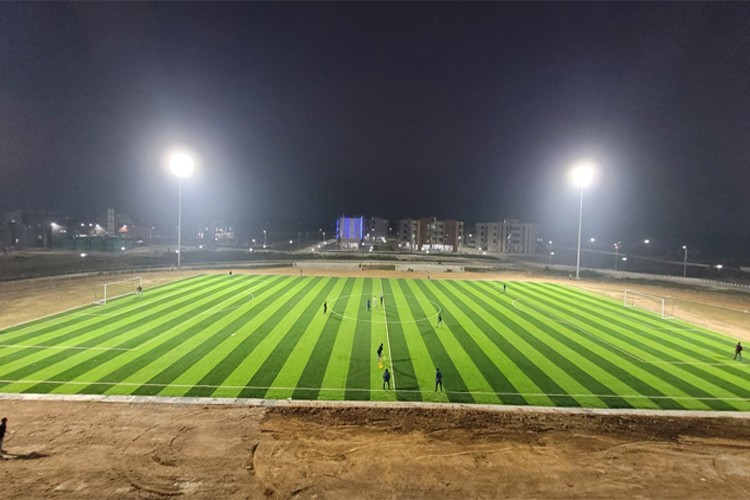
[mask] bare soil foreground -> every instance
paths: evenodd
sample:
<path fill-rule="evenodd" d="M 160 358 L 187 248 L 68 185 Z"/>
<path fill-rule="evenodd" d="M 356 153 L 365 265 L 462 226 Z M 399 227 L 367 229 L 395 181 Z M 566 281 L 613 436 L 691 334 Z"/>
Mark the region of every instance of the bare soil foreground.
<path fill-rule="evenodd" d="M 9 452 L 0 459 L 0 497 L 8 498 L 298 498 L 750 498 L 750 419 L 746 416 L 710 418 L 667 412 L 656 415 L 581 413 L 524 409 L 492 411 L 469 407 L 428 407 L 373 405 L 359 407 L 294 404 L 285 402 L 272 406 L 21 400 L 10 395 L 0 398 L 0 415 L 10 418 L 4 448 Z M 0 290 L 0 325 L 4 326 L 90 302 L 93 282 L 71 281 L 57 285 Z M 742 338 L 748 335 L 743 325 L 747 297 L 707 291 L 663 289 L 662 294 L 682 297 L 683 313 Z M 617 295 L 617 284 L 580 283 L 589 289 Z M 144 277 L 145 288 L 176 277 L 172 274 Z M 737 312 L 738 322 L 729 324 L 721 318 L 730 311 Z M 503 275 L 501 279 L 534 278 Z"/>

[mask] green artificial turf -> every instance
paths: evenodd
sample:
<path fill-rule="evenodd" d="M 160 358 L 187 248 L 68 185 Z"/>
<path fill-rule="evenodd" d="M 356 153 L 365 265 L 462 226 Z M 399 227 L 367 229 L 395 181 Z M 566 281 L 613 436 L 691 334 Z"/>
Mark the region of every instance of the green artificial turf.
<path fill-rule="evenodd" d="M 734 340 L 676 320 L 664 320 L 647 311 L 623 307 L 620 303 L 556 284 L 511 282 L 504 294 L 501 282 L 481 281 L 226 275 L 205 275 L 151 289 L 98 306 L 94 305 L 0 331 L 0 392 L 351 400 L 424 401 L 582 407 L 720 410 L 750 410 L 750 372 L 747 365 L 732 360 Z M 384 343 L 384 367 L 392 371 L 391 390 L 382 390 L 382 369 L 377 366 L 376 348 Z M 435 392 L 435 369 L 443 371 L 444 392 Z M 324 300 L 329 304 L 328 314 L 322 313 Z M 444 324 L 436 325 L 440 313 Z"/>

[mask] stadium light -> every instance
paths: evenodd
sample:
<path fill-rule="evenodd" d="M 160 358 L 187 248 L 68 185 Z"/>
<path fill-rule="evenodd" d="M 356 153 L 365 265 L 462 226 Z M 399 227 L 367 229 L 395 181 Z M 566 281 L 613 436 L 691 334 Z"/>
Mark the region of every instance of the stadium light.
<path fill-rule="evenodd" d="M 576 279 L 579 279 L 580 275 L 581 232 L 582 226 L 583 195 L 584 188 L 590 184 L 593 179 L 594 171 L 594 165 L 590 162 L 586 161 L 576 164 L 571 170 L 571 179 L 574 185 L 580 188 L 580 196 L 578 230 L 577 246 L 576 269 Z"/>
<path fill-rule="evenodd" d="M 169 158 L 169 166 L 171 171 L 178 179 L 178 230 L 177 269 L 181 270 L 181 191 L 182 179 L 192 176 L 194 168 L 194 162 L 191 156 L 184 152 L 172 152 Z"/>

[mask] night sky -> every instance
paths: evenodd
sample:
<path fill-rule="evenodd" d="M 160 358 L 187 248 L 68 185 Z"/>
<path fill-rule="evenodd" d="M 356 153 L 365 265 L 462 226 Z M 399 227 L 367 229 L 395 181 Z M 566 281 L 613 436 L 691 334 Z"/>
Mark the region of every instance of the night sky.
<path fill-rule="evenodd" d="M 598 177 L 584 196 L 584 238 L 629 242 L 648 238 L 667 247 L 721 241 L 728 255 L 750 242 L 750 7 L 748 3 L 233 3 L 161 3 L 0 3 L 0 211 L 21 208 L 55 211 L 81 217 L 112 208 L 159 223 L 176 218 L 177 181 L 167 172 L 164 157 L 173 146 L 188 147 L 198 159 L 200 172 L 183 184 L 185 219 L 228 218 L 249 229 L 265 224 L 323 227 L 340 215 L 456 218 L 470 223 L 515 218 L 539 223 L 545 238 L 575 243 L 579 192 L 567 180 L 568 168 L 583 157 L 599 164 Z"/>

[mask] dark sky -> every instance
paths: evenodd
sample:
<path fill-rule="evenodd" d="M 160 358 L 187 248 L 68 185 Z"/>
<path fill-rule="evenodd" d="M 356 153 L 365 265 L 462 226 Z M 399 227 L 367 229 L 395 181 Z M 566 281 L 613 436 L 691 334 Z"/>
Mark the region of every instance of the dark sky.
<path fill-rule="evenodd" d="M 29 208 L 61 211 L 80 216 L 112 208 L 157 221 L 175 218 L 176 182 L 165 169 L 165 153 L 177 144 L 191 149 L 199 160 L 200 173 L 183 185 L 187 218 L 228 217 L 252 228 L 267 220 L 280 224 L 294 221 L 310 227 L 332 222 L 340 213 L 377 215 L 389 218 L 434 216 L 475 222 L 515 218 L 539 223 L 546 237 L 572 243 L 577 229 L 578 191 L 567 182 L 568 167 L 582 157 L 598 163 L 598 178 L 584 196 L 584 235 L 612 241 L 650 239 L 676 245 L 720 237 L 736 246 L 749 242 L 750 222 L 750 3 L 425 3 L 138 3 L 0 3 L 0 209 Z"/>

